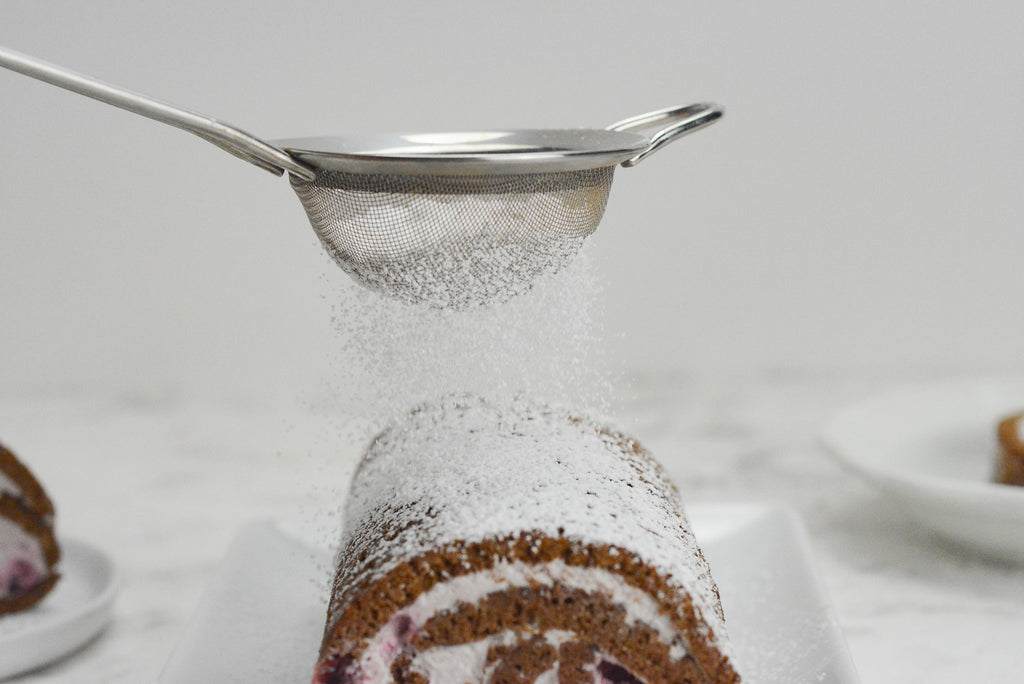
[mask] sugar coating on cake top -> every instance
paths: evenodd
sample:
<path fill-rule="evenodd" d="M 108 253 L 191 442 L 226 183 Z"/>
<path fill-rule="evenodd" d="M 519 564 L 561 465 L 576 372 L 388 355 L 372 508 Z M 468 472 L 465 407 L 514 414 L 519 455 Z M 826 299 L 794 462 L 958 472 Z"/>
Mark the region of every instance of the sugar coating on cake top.
<path fill-rule="evenodd" d="M 565 412 L 518 400 L 495 405 L 479 398 L 462 396 L 424 405 L 376 437 L 354 477 L 345 512 L 346 521 L 342 552 L 367 554 L 359 572 L 345 581 L 358 586 L 383 576 L 395 567 L 429 551 L 461 541 L 473 542 L 506 537 L 527 530 L 595 545 L 627 550 L 666 578 L 668 585 L 686 592 L 715 635 L 725 634 L 717 590 L 680 506 L 678 493 L 656 462 L 632 439 Z M 360 544 L 368 528 L 386 517 L 391 532 L 388 544 Z"/>

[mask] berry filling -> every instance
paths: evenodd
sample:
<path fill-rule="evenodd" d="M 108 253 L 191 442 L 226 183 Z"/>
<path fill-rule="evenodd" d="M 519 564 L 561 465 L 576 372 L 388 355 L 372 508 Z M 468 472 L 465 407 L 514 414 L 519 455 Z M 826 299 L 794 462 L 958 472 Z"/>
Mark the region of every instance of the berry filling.
<path fill-rule="evenodd" d="M 46 575 L 39 571 L 35 564 L 23 558 L 16 558 L 8 563 L 0 572 L 0 598 L 8 598 L 13 597 L 34 587 L 44 580 Z"/>
<path fill-rule="evenodd" d="M 7 590 L 9 595 L 13 595 L 31 588 L 37 584 L 42 579 L 28 561 L 22 559 L 18 559 L 12 563 L 7 572 Z"/>
<path fill-rule="evenodd" d="M 336 656 L 321 664 L 315 673 L 314 684 L 355 684 L 358 675 L 355 658 L 348 656 Z"/>
<path fill-rule="evenodd" d="M 598 677 L 596 684 L 643 684 L 642 681 L 633 676 L 628 670 L 620 665 L 603 659 L 596 669 Z"/>

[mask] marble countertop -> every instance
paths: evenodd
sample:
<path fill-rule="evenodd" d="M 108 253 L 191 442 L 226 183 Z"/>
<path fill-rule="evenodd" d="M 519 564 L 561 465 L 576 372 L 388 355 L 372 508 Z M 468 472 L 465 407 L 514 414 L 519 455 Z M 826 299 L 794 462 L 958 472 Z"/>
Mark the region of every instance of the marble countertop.
<path fill-rule="evenodd" d="M 269 519 L 300 526 L 327 542 L 337 536 L 337 506 L 366 431 L 334 413 L 329 402 L 300 397 L 208 399 L 170 390 L 6 390 L 0 394 L 0 438 L 32 466 L 57 503 L 60 534 L 93 542 L 113 555 L 125 579 L 111 625 L 93 642 L 59 662 L 11 680 L 20 684 L 142 683 L 155 681 L 236 531 L 251 520 Z M 621 425 L 641 439 L 666 465 L 689 502 L 759 502 L 784 504 L 796 510 L 810 534 L 817 564 L 864 682 L 1019 682 L 1019 645 L 1024 632 L 1024 568 L 989 562 L 941 542 L 906 519 L 899 509 L 828 459 L 816 440 L 821 423 L 838 407 L 910 379 L 879 375 L 777 373 L 706 379 L 668 373 L 637 378 L 627 399 L 613 411 Z"/>

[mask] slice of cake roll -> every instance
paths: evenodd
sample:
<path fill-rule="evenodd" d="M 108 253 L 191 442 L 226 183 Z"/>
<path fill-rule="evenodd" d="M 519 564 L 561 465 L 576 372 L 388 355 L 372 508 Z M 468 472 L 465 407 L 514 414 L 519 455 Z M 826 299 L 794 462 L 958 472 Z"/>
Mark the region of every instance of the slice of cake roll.
<path fill-rule="evenodd" d="M 11 451 L 0 445 L 0 615 L 26 609 L 36 604 L 51 591 L 60 577 L 56 569 L 60 554 L 53 530 L 54 506 L 39 483 L 28 469 Z"/>
<path fill-rule="evenodd" d="M 324 636 L 313 680 L 315 684 L 345 684 L 386 682 L 447 684 L 536 682 L 549 684 L 732 683 L 741 681 L 730 658 L 718 590 L 682 512 L 677 491 L 651 456 L 634 439 L 561 412 L 520 402 L 499 407 L 474 398 L 453 398 L 418 409 L 377 436 L 366 452 L 352 481 Z"/>
<path fill-rule="evenodd" d="M 1018 413 L 1004 418 L 999 422 L 997 431 L 999 443 L 997 454 L 995 473 L 995 481 L 1004 484 L 1024 486 L 1024 413 Z"/>

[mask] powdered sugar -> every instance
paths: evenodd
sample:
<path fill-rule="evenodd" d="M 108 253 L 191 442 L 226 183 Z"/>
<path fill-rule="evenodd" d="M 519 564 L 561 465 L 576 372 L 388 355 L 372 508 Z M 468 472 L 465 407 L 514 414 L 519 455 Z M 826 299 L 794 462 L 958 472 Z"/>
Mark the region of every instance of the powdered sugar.
<path fill-rule="evenodd" d="M 524 530 L 622 549 L 657 569 L 672 585 L 690 594 L 696 607 L 716 634 L 722 634 L 722 619 L 713 582 L 680 508 L 676 491 L 655 462 L 629 438 L 522 399 L 496 404 L 475 397 L 455 396 L 423 406 L 375 440 L 356 475 L 346 509 L 347 526 L 342 551 L 366 557 L 352 576 L 339 577 L 343 585 L 362 585 L 370 572 L 377 577 L 421 554 L 457 540 L 474 541 L 509 536 Z M 377 538 L 366 532 L 384 517 L 395 534 L 387 545 L 363 544 Z M 344 590 L 334 600 L 345 602 Z"/>
<path fill-rule="evenodd" d="M 558 255 L 558 268 L 550 269 L 525 252 L 529 240 L 509 242 L 509 250 L 473 249 L 473 259 L 441 252 L 440 257 L 456 261 L 435 267 L 421 243 L 401 253 L 424 271 L 413 279 L 439 291 L 416 293 L 415 304 L 379 297 L 369 290 L 351 287 L 334 312 L 341 340 L 336 376 L 343 384 L 350 411 L 388 428 L 373 441 L 355 475 L 345 507 L 345 522 L 328 633 L 368 583 L 423 555 L 468 544 L 520 538 L 523 532 L 621 554 L 624 566 L 610 567 L 608 583 L 624 588 L 629 582 L 625 566 L 638 560 L 659 574 L 659 586 L 690 597 L 693 609 L 716 637 L 725 633 L 715 586 L 680 508 L 677 492 L 659 467 L 633 440 L 580 416 L 609 413 L 612 387 L 593 310 L 600 294 L 585 251 L 565 265 L 570 253 Z M 664 605 L 690 609 L 656 590 L 629 619 L 652 626 L 677 657 L 684 652 Z M 471 285 L 471 297 L 454 302 L 438 268 Z M 391 638 L 363 654 L 388 671 L 388 658 L 377 658 Z M 630 600 L 638 594 L 597 589 L 593 593 Z M 467 556 L 450 561 L 460 565 L 456 576 L 474 570 Z M 419 627 L 423 617 L 400 611 L 391 613 Z M 392 277 L 388 270 L 373 267 L 372 277 Z M 405 264 L 394 277 L 409 279 Z"/>
<path fill-rule="evenodd" d="M 342 268 L 364 286 L 411 304 L 425 303 L 435 309 L 460 310 L 488 304 L 505 302 L 528 291 L 539 277 L 560 271 L 581 248 L 583 239 L 565 239 L 544 244 L 528 240 L 517 242 L 497 241 L 486 235 L 461 240 L 457 247 L 449 246 L 394 256 L 386 261 L 346 262 Z"/>
<path fill-rule="evenodd" d="M 608 413 L 612 398 L 610 365 L 601 342 L 599 302 L 601 291 L 585 250 L 560 273 L 541 277 L 531 290 L 507 302 L 457 311 L 405 304 L 346 283 L 347 287 L 335 308 L 334 318 L 338 333 L 338 348 L 331 377 L 341 384 L 335 393 L 345 401 L 344 409 L 379 426 L 404 414 L 412 407 L 456 391 L 488 396 L 499 402 L 521 394 L 595 413 Z"/>
<path fill-rule="evenodd" d="M 615 166 L 576 171 L 529 174 L 390 175 L 321 171 L 313 183 L 292 176 L 291 182 L 305 208 L 315 231 L 338 265 L 366 287 L 409 303 L 425 304 L 439 308 L 461 308 L 504 301 L 527 290 L 539 275 L 555 272 L 567 263 L 597 226 L 603 214 Z"/>

